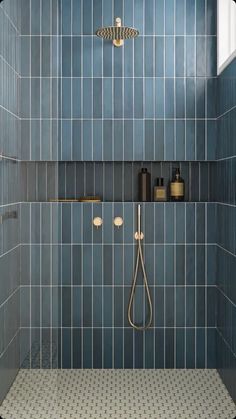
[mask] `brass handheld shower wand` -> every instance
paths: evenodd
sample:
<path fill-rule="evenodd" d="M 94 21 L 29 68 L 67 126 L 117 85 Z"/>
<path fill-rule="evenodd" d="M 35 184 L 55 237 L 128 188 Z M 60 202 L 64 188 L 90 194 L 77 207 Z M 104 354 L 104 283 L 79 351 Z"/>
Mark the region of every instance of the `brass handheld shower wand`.
<path fill-rule="evenodd" d="M 137 256 L 135 270 L 133 280 L 128 307 L 128 320 L 130 325 L 135 329 L 139 331 L 143 331 L 148 329 L 151 326 L 153 314 L 153 310 L 151 297 L 149 289 L 147 277 L 145 267 L 141 242 L 143 240 L 144 236 L 141 230 L 141 206 L 139 203 L 138 208 L 138 230 L 134 236 L 138 243 Z M 140 326 L 136 325 L 132 319 L 132 315 L 131 314 L 134 301 L 135 290 L 136 286 L 138 271 L 139 267 L 139 263 L 141 263 L 142 272 L 143 272 L 144 285 L 146 290 L 149 307 L 149 320 L 144 326 Z"/>

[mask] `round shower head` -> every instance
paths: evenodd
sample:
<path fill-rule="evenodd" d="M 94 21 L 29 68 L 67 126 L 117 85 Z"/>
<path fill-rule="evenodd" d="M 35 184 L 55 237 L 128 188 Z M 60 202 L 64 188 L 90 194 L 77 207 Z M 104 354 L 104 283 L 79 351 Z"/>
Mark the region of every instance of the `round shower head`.
<path fill-rule="evenodd" d="M 100 28 L 96 31 L 96 35 L 107 40 L 112 40 L 114 45 L 118 47 L 122 45 L 123 45 L 125 39 L 131 39 L 136 37 L 139 35 L 139 31 L 137 29 L 130 27 L 126 27 L 121 25 L 121 19 L 116 17 L 115 22 L 115 26 L 112 26 Z"/>

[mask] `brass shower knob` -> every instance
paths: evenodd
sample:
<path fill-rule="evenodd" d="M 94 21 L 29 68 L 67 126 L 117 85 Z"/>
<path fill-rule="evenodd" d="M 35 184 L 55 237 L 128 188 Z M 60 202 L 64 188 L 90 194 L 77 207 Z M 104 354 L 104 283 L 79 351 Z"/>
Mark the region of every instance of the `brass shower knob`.
<path fill-rule="evenodd" d="M 93 220 L 93 224 L 97 229 L 101 227 L 103 223 L 103 221 L 101 217 L 95 217 Z"/>
<path fill-rule="evenodd" d="M 122 217 L 115 217 L 114 221 L 114 225 L 119 228 L 123 225 L 124 222 Z"/>

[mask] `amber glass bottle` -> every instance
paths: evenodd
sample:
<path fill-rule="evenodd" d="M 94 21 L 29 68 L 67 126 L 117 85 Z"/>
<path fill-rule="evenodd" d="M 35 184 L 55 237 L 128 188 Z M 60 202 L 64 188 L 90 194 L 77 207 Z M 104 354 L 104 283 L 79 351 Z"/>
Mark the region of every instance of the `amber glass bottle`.
<path fill-rule="evenodd" d="M 184 181 L 181 177 L 179 168 L 177 168 L 175 172 L 174 176 L 170 184 L 170 197 L 171 201 L 183 201 L 184 199 L 185 188 Z"/>

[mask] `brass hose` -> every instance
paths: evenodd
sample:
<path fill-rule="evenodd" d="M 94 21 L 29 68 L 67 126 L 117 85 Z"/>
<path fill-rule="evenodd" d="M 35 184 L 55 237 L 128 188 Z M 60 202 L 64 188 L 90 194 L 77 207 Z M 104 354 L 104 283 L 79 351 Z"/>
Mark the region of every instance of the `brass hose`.
<path fill-rule="evenodd" d="M 128 320 L 130 325 L 135 329 L 139 331 L 145 331 L 151 326 L 153 314 L 152 300 L 151 299 L 146 272 L 145 267 L 143 255 L 141 241 L 144 237 L 141 231 L 141 207 L 142 206 L 138 205 L 138 231 L 135 235 L 135 238 L 138 242 L 137 256 L 135 270 L 131 290 L 129 302 L 128 307 Z M 132 319 L 132 315 L 131 314 L 134 301 L 135 290 L 136 286 L 138 272 L 139 266 L 139 262 L 141 262 L 141 266 L 143 274 L 144 283 L 147 295 L 148 302 L 149 306 L 149 321 L 143 326 L 139 326 L 134 323 Z"/>

